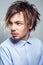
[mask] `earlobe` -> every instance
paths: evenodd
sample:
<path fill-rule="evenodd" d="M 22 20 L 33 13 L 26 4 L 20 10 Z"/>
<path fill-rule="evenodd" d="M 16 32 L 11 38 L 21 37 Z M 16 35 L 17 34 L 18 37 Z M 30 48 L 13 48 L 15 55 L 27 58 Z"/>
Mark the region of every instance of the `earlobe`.
<path fill-rule="evenodd" d="M 28 25 L 28 29 L 30 29 L 31 30 L 33 25 Z"/>
<path fill-rule="evenodd" d="M 34 25 L 30 25 L 29 29 L 32 29 L 32 26 Z"/>

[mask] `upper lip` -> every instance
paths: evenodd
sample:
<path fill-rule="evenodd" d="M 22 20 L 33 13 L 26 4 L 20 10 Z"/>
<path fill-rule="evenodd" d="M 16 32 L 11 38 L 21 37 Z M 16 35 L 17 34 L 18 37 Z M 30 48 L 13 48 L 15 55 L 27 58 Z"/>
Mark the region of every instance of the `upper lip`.
<path fill-rule="evenodd" d="M 19 35 L 17 33 L 13 32 L 10 33 L 13 35 Z"/>

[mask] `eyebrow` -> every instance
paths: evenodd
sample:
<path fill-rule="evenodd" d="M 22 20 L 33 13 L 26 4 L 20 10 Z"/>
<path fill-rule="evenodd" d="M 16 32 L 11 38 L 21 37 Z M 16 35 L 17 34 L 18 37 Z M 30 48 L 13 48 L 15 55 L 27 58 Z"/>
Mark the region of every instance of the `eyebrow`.
<path fill-rule="evenodd" d="M 13 21 L 16 23 L 20 23 L 24 21 L 21 21 L 17 20 L 19 21 Z M 9 23 L 12 23 L 12 21 L 9 21 Z"/>

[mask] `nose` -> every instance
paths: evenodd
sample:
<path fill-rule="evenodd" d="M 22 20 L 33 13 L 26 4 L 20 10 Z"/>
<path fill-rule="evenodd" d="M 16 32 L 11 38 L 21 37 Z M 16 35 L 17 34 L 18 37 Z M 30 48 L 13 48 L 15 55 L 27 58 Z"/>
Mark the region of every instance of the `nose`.
<path fill-rule="evenodd" d="M 16 26 L 17 25 L 13 24 L 12 23 L 11 30 L 15 30 L 14 31 L 16 30 Z"/>

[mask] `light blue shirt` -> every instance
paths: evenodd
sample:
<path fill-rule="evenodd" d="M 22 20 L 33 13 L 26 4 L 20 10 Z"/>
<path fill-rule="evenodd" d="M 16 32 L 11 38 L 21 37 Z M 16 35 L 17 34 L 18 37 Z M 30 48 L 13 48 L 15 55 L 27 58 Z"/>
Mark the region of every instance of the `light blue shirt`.
<path fill-rule="evenodd" d="M 10 38 L 3 42 L 0 46 L 0 65 L 43 65 L 43 45 L 40 40 L 36 38 L 30 37 L 27 41 L 21 40 L 14 41 L 12 38 Z"/>

